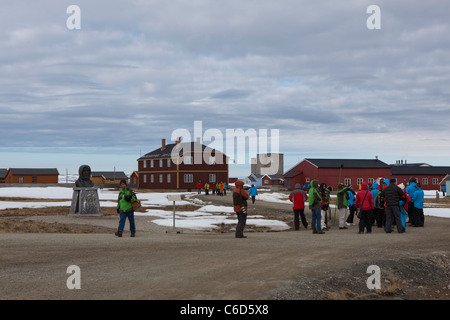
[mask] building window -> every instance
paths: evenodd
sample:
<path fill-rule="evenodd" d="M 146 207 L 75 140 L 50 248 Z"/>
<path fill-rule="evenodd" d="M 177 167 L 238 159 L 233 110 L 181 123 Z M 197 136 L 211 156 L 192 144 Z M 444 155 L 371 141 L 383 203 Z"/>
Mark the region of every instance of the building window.
<path fill-rule="evenodd" d="M 351 179 L 349 178 L 345 178 L 344 181 L 344 185 L 348 186 L 351 185 Z"/>
<path fill-rule="evenodd" d="M 438 185 L 439 183 L 438 178 L 434 178 L 432 179 L 433 185 Z"/>
<path fill-rule="evenodd" d="M 34 176 L 32 178 L 32 183 L 37 183 L 37 178 L 38 177 Z"/>
<path fill-rule="evenodd" d="M 310 182 L 310 178 L 306 178 L 306 182 L 309 183 Z"/>
<path fill-rule="evenodd" d="M 163 174 L 159 174 L 159 183 L 163 183 Z"/>
<path fill-rule="evenodd" d="M 143 182 L 146 183 L 147 183 L 147 176 L 145 173 L 143 176 Z"/>
<path fill-rule="evenodd" d="M 171 159 L 167 159 L 167 167 L 169 167 L 170 169 L 171 163 Z"/>
<path fill-rule="evenodd" d="M 191 165 L 192 163 L 192 156 L 185 156 L 184 159 L 184 164 Z"/>
<path fill-rule="evenodd" d="M 161 158 L 159 161 L 159 167 L 162 168 L 163 166 L 163 161 Z"/>
<path fill-rule="evenodd" d="M 428 178 L 422 178 L 422 184 L 424 185 L 428 185 Z"/>
<path fill-rule="evenodd" d="M 167 183 L 171 183 L 171 174 L 167 174 Z"/>
<path fill-rule="evenodd" d="M 216 180 L 216 174 L 209 174 L 209 180 L 210 184 L 211 182 L 215 182 Z"/>
<path fill-rule="evenodd" d="M 193 174 L 184 174 L 184 182 L 187 183 L 192 183 L 193 181 Z"/>
<path fill-rule="evenodd" d="M 368 178 L 368 183 L 373 184 L 374 182 L 374 178 Z"/>
<path fill-rule="evenodd" d="M 23 181 L 23 177 L 19 177 L 18 179 L 19 183 L 21 183 L 22 185 Z"/>
<path fill-rule="evenodd" d="M 153 183 L 154 183 L 154 174 L 151 174 L 150 177 L 150 182 Z"/>
<path fill-rule="evenodd" d="M 147 162 L 145 159 L 143 162 L 143 168 L 147 168 Z"/>
<path fill-rule="evenodd" d="M 357 185 L 359 185 L 363 183 L 363 178 L 357 178 Z"/>
<path fill-rule="evenodd" d="M 153 168 L 154 166 L 154 161 L 152 160 L 150 160 L 150 167 Z"/>

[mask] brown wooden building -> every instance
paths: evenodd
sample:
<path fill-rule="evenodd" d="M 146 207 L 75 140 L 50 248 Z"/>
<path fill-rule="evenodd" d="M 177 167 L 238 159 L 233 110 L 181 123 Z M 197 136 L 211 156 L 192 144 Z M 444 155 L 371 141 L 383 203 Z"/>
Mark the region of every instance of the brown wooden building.
<path fill-rule="evenodd" d="M 7 173 L 5 179 L 5 183 L 19 183 L 30 184 L 34 183 L 53 184 L 58 184 L 58 179 L 59 173 L 56 168 L 10 168 Z"/>
<path fill-rule="evenodd" d="M 119 184 L 121 180 L 126 180 L 128 184 L 128 178 L 127 176 L 124 172 L 120 171 L 95 171 L 91 172 L 91 180 L 96 184 Z"/>
<path fill-rule="evenodd" d="M 226 182 L 228 185 L 228 173 L 229 175 L 227 156 L 221 152 L 210 148 L 198 142 L 181 142 L 177 139 L 176 143 L 166 145 L 164 138 L 160 147 L 154 150 L 137 159 L 138 163 L 138 170 L 137 174 L 139 183 L 138 186 L 141 189 L 173 189 L 196 190 L 199 180 L 203 187 L 205 183 Z"/>

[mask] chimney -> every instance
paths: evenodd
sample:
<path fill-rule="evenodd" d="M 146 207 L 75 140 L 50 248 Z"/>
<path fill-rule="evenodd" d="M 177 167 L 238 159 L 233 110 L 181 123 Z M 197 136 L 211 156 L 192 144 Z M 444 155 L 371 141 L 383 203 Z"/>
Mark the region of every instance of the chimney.
<path fill-rule="evenodd" d="M 165 150 L 166 144 L 165 146 L 166 142 L 166 139 L 162 139 L 161 151 Z"/>

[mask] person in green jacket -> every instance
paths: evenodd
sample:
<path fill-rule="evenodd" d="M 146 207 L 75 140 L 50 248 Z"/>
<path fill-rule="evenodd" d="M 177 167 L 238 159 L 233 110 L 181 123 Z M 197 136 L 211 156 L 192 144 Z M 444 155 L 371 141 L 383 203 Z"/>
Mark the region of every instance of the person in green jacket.
<path fill-rule="evenodd" d="M 309 202 L 309 207 L 311 211 L 312 215 L 312 233 L 317 234 L 324 234 L 324 233 L 321 228 L 321 202 L 322 198 L 320 195 L 318 188 L 318 181 L 316 180 L 312 180 L 311 183 L 311 187 L 309 190 L 309 194 L 308 198 Z"/>
<path fill-rule="evenodd" d="M 348 229 L 345 225 L 345 221 L 347 213 L 348 199 L 348 188 L 343 185 L 345 184 L 340 183 L 338 184 L 337 197 L 337 208 L 339 212 L 339 229 Z"/>
<path fill-rule="evenodd" d="M 135 228 L 134 211 L 132 205 L 132 203 L 136 201 L 136 196 L 133 190 L 128 189 L 126 180 L 121 180 L 120 185 L 120 190 L 118 198 L 117 211 L 120 215 L 118 231 L 114 234 L 119 237 L 122 237 L 123 232 L 125 225 L 126 219 L 128 218 L 130 226 L 131 237 L 135 237 L 136 230 Z"/>

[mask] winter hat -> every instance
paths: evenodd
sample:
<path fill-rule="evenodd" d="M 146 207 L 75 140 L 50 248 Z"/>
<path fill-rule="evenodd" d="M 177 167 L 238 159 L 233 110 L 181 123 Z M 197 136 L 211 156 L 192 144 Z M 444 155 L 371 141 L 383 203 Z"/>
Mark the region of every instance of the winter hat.
<path fill-rule="evenodd" d="M 120 182 L 120 184 L 124 183 L 126 186 L 127 184 L 126 180 L 122 179 Z"/>

